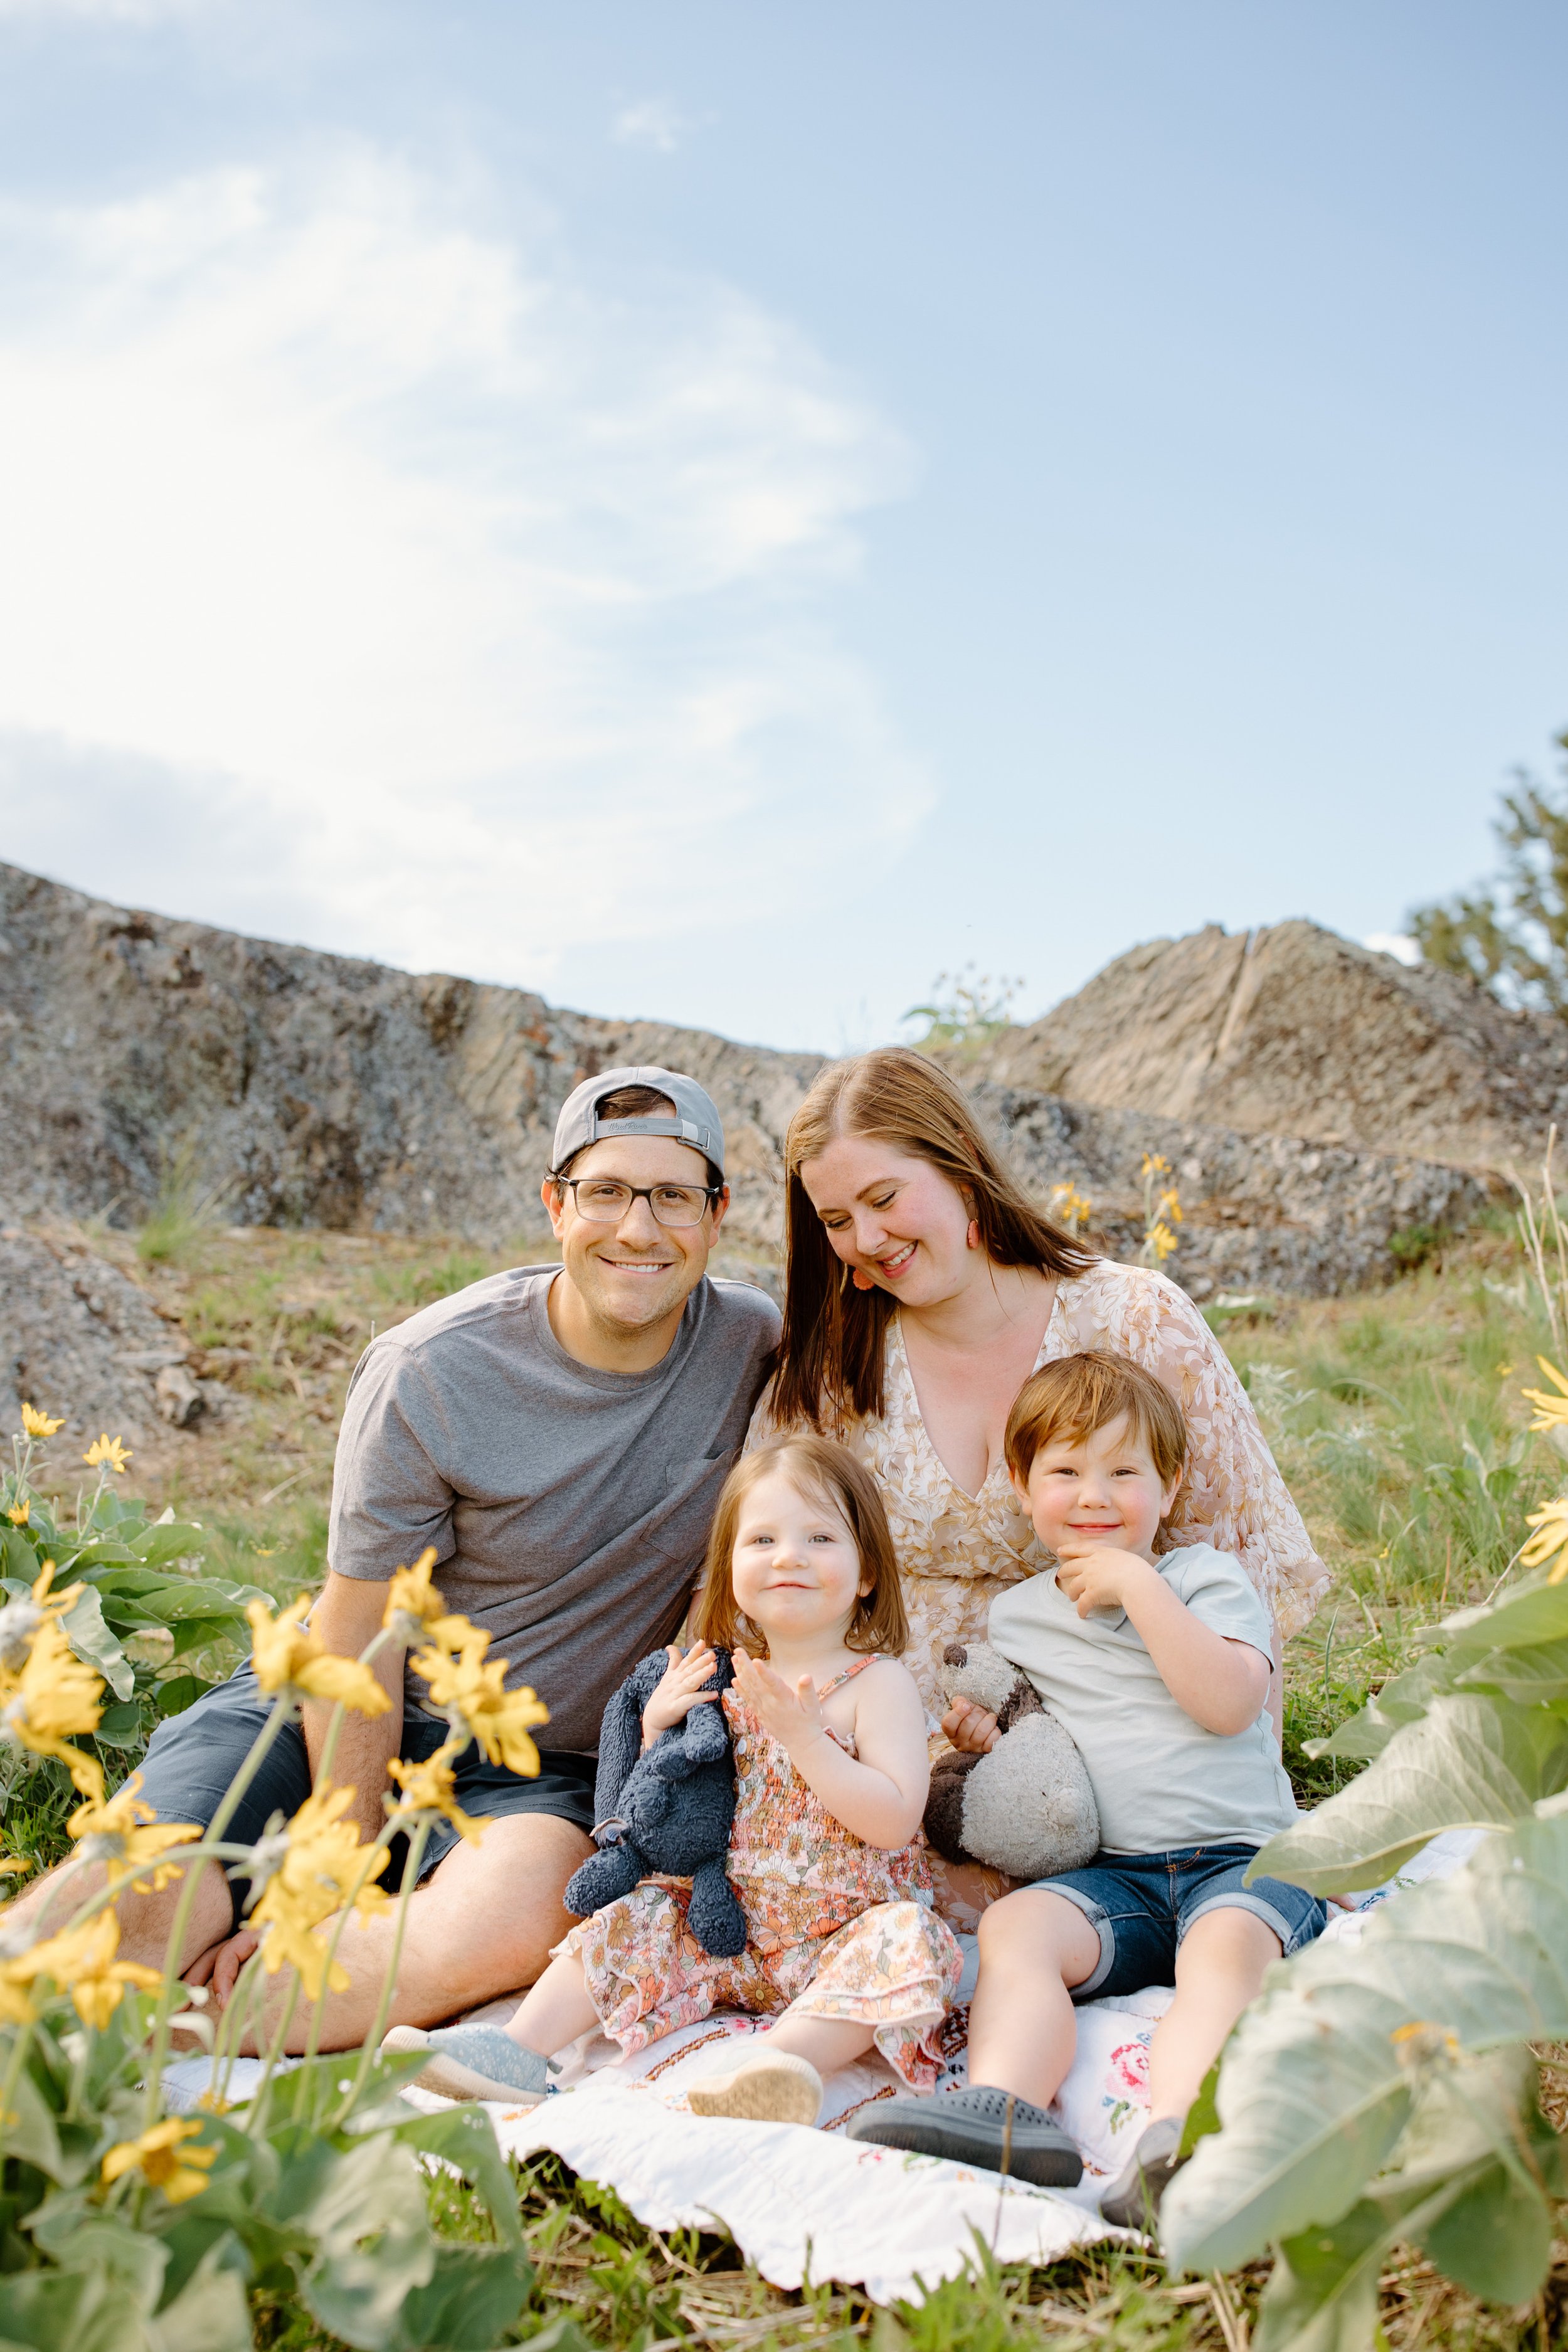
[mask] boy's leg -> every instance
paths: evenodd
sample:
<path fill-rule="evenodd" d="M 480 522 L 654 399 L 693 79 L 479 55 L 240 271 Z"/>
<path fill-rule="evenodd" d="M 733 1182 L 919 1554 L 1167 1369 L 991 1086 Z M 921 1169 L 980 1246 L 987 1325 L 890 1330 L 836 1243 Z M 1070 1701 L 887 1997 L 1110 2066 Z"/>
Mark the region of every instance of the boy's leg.
<path fill-rule="evenodd" d="M 1251 1909 L 1226 1906 L 1204 1911 L 1194 1922 L 1177 1948 L 1175 2000 L 1157 2027 L 1150 2046 L 1151 2120 L 1185 2114 L 1237 2018 L 1258 1993 L 1267 1967 L 1282 1956 L 1281 1937 Z"/>
<path fill-rule="evenodd" d="M 1101 1965 L 1101 1941 L 1096 1927 L 1076 1903 L 1040 1888 L 1018 1890 L 986 1908 L 979 1926 L 980 1974 L 969 2013 L 968 2065 L 969 2082 L 1009 2091 L 1040 2107 L 1047 2106 L 1069 2069 L 1077 2044 L 1071 1989 L 1086 1981 Z"/>

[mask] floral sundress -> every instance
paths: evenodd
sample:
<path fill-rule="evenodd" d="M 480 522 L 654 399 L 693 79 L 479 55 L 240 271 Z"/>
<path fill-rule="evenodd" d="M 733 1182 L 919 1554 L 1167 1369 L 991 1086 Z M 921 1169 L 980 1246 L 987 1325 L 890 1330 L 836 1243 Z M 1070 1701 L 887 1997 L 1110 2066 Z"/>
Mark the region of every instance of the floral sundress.
<path fill-rule="evenodd" d="M 931 2090 L 941 2063 L 939 2031 L 962 1972 L 962 1955 L 950 1929 L 933 1910 L 930 1874 L 919 1839 L 894 1853 L 867 1845 L 827 1813 L 787 1755 L 731 1689 L 721 1697 L 733 1744 L 737 1800 L 726 1870 L 747 1920 L 747 1945 L 735 1959 L 716 1958 L 700 1948 L 685 1923 L 689 1889 L 683 1882 L 649 1878 L 574 1928 L 557 1949 L 578 1954 L 604 2032 L 629 2053 L 721 2009 L 763 2016 L 808 2015 L 869 2026 L 878 2049 L 912 2089 Z M 823 1688 L 821 1699 L 877 1661 L 867 1655 Z M 853 1739 L 838 1741 L 853 1756 Z"/>

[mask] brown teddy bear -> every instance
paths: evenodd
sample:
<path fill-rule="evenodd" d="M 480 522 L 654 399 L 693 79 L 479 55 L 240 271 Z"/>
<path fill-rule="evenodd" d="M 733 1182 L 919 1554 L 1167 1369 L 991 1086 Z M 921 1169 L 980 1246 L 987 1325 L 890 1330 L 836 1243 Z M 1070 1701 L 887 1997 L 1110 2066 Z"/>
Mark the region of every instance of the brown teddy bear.
<path fill-rule="evenodd" d="M 1080 1754 L 1068 1729 L 1047 1711 L 1024 1673 L 988 1643 L 949 1644 L 939 1680 L 948 1703 L 963 1696 L 995 1716 L 1001 1736 L 990 1753 L 945 1755 L 933 1766 L 923 1825 L 930 1844 L 952 1863 L 983 1863 L 1025 1884 L 1086 1865 L 1099 1850 L 1100 1826 L 1094 1793 Z"/>

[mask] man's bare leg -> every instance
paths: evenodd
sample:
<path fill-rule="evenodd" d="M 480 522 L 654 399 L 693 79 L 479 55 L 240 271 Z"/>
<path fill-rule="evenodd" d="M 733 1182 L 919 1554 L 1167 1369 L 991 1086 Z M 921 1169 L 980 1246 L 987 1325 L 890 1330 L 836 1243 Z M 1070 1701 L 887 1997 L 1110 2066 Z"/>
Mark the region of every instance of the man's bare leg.
<path fill-rule="evenodd" d="M 461 1842 L 410 1901 L 396 1987 L 386 2022 L 430 2026 L 533 1981 L 546 1965 L 550 1951 L 575 1922 L 561 1902 L 567 1880 L 594 1850 L 591 1841 L 570 1822 L 546 1813 L 494 1817 L 478 1847 Z M 337 1952 L 352 1980 L 348 1990 L 325 1996 L 318 2046 L 326 2051 L 358 2047 L 373 2026 L 395 1929 L 390 1911 L 363 1925 L 351 1918 Z M 268 1987 L 264 2032 L 275 2027 L 292 1979 L 282 1971 Z M 287 2047 L 303 2051 L 310 2031 L 310 2009 L 300 2001 L 290 2026 Z M 222 1953 L 212 1980 L 220 2003 L 233 1983 Z"/>
<path fill-rule="evenodd" d="M 119 1958 L 162 1969 L 184 1882 L 183 1873 L 155 1893 L 137 1894 L 128 1883 L 116 1894 L 114 1906 L 120 1923 Z M 102 1864 L 90 1863 L 74 1870 L 56 1869 L 17 1899 L 5 1914 L 7 1926 L 27 1926 L 34 1934 L 53 1935 L 64 1929 L 79 1907 L 104 1886 L 106 1874 Z M 181 1958 L 182 1971 L 199 1981 L 210 1967 L 210 1955 L 231 1932 L 233 1913 L 231 1894 L 216 1864 L 205 1864 L 188 1920 Z"/>

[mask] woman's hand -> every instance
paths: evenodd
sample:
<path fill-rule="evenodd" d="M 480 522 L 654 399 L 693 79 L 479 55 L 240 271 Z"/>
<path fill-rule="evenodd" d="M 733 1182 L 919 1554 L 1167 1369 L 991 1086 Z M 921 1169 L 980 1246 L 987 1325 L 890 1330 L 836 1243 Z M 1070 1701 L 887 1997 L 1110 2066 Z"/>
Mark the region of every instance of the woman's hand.
<path fill-rule="evenodd" d="M 684 1720 L 693 1705 L 717 1702 L 720 1693 L 700 1687 L 714 1675 L 718 1662 L 710 1645 L 700 1643 L 683 1656 L 678 1645 L 668 1644 L 668 1667 L 644 1707 L 642 1718 L 642 1739 L 645 1751 L 667 1729 Z"/>
<path fill-rule="evenodd" d="M 735 1685 L 742 1700 L 769 1733 L 783 1745 L 793 1759 L 826 1733 L 813 1676 L 804 1673 L 793 1687 L 765 1661 L 753 1661 L 742 1647 L 733 1651 Z"/>
<path fill-rule="evenodd" d="M 948 1712 L 942 1719 L 942 1729 L 955 1749 L 964 1753 L 987 1754 L 995 1747 L 999 1735 L 997 1717 L 961 1696 L 954 1699 Z"/>

